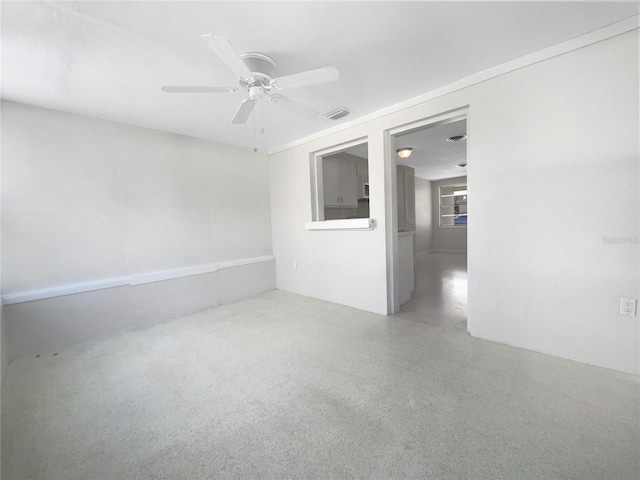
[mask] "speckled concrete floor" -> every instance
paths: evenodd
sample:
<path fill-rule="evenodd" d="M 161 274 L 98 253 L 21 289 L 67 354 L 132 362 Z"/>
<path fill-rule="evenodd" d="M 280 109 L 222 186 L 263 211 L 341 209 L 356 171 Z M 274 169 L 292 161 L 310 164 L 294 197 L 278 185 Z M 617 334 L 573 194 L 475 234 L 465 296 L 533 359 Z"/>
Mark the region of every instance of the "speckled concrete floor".
<path fill-rule="evenodd" d="M 56 356 L 19 359 L 10 365 L 4 387 L 2 425 L 2 479 L 7 480 L 47 479 L 74 480 L 255 478 L 402 477 L 449 479 L 638 479 L 640 475 L 639 383 L 637 377 L 472 338 L 465 332 L 465 259 L 463 255 L 433 254 L 419 257 L 416 298 L 394 317 L 384 317 L 287 293 L 274 291 L 164 324 L 128 332 L 67 349 Z"/>

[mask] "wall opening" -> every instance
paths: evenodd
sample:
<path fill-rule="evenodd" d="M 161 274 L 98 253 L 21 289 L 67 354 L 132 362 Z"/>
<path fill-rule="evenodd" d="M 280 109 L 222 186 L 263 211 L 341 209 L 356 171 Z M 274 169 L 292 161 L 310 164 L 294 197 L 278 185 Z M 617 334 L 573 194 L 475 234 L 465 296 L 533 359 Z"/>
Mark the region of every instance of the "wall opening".
<path fill-rule="evenodd" d="M 394 278 L 389 284 L 390 313 L 398 313 L 402 304 L 404 309 L 416 308 L 415 298 L 437 293 L 455 293 L 455 299 L 431 299 L 455 302 L 459 306 L 464 304 L 464 321 L 466 321 L 466 287 L 468 199 L 467 178 L 467 109 L 465 108 L 388 130 L 388 157 L 392 159 L 394 192 L 390 200 L 396 203 L 390 211 L 394 217 L 389 237 L 388 258 L 391 257 Z M 412 154 L 404 159 L 396 155 L 396 149 L 412 148 Z M 448 241 L 446 231 L 457 236 L 448 247 L 441 246 Z M 440 266 L 444 268 L 438 278 L 430 277 Z M 456 289 L 443 288 L 446 282 L 455 283 Z M 439 263 L 451 260 L 451 269 Z M 446 251 L 450 256 L 437 257 Z"/>
<path fill-rule="evenodd" d="M 311 167 L 312 217 L 314 222 L 338 220 L 366 219 L 370 218 L 369 196 L 368 142 L 364 139 L 359 139 L 348 143 L 343 144 L 312 154 L 310 159 Z"/>

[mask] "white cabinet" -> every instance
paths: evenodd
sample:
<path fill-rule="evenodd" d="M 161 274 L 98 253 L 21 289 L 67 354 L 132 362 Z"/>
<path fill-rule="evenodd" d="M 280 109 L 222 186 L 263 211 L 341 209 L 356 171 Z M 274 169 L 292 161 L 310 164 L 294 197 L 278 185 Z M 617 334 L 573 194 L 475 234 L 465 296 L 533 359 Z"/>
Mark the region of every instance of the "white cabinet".
<path fill-rule="evenodd" d="M 361 176 L 366 177 L 367 183 L 368 181 L 368 159 L 366 158 L 359 158 L 356 160 L 357 170 L 357 176 Z"/>
<path fill-rule="evenodd" d="M 364 158 L 358 158 L 356 161 L 356 171 L 358 180 L 358 184 L 357 199 L 362 200 L 369 199 L 369 191 L 368 168 L 368 159 Z"/>
<path fill-rule="evenodd" d="M 399 301 L 400 305 L 410 301 L 415 287 L 414 256 L 415 207 L 415 172 L 414 168 L 406 166 L 397 166 L 397 194 L 398 216 L 398 270 L 399 292 Z"/>
<path fill-rule="evenodd" d="M 358 208 L 358 182 L 356 162 L 351 159 L 332 157 L 326 157 L 322 159 L 323 177 L 324 206 L 330 208 Z"/>
<path fill-rule="evenodd" d="M 399 303 L 402 305 L 411 300 L 415 286 L 414 271 L 414 234 L 409 232 L 398 233 L 398 257 L 399 287 Z"/>
<path fill-rule="evenodd" d="M 415 230 L 415 172 L 414 168 L 406 166 L 397 166 L 397 193 L 398 215 L 398 231 L 411 231 Z"/>

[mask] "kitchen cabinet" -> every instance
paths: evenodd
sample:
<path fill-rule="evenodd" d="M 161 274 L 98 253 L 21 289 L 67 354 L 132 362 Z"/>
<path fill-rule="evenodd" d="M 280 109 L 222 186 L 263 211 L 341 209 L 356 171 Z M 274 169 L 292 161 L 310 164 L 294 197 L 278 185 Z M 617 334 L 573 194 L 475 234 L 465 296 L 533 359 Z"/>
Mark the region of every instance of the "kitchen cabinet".
<path fill-rule="evenodd" d="M 359 158 L 356 160 L 356 164 L 357 176 L 365 176 L 368 183 L 368 159 L 366 158 Z"/>
<path fill-rule="evenodd" d="M 399 291 L 399 300 L 400 306 L 411 300 L 415 285 L 414 258 L 414 232 L 402 232 L 398 234 L 398 269 Z"/>
<path fill-rule="evenodd" d="M 397 194 L 398 216 L 398 231 L 411 231 L 415 230 L 415 172 L 414 168 L 406 166 L 397 166 Z"/>
<path fill-rule="evenodd" d="M 368 159 L 364 158 L 358 158 L 356 161 L 356 172 L 358 181 L 358 185 L 357 200 L 369 200 L 369 191 L 368 168 Z"/>
<path fill-rule="evenodd" d="M 358 182 L 356 161 L 351 159 L 335 157 L 323 157 L 323 182 L 324 204 L 325 208 L 358 208 Z"/>

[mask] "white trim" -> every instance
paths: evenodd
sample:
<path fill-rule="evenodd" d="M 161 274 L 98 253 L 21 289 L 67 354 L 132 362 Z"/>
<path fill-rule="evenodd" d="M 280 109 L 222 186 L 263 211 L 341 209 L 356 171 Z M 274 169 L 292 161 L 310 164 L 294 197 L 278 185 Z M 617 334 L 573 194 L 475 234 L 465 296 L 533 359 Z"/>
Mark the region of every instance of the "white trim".
<path fill-rule="evenodd" d="M 511 72 L 588 46 L 631 31 L 640 28 L 640 15 L 635 15 L 626 19 L 578 37 L 482 71 L 440 88 L 388 107 L 368 114 L 353 120 L 314 134 L 268 150 L 266 155 L 272 155 L 326 136 L 349 129 L 368 122 L 415 106 L 425 102 L 480 83 Z"/>
<path fill-rule="evenodd" d="M 384 181 L 385 237 L 385 259 L 387 290 L 387 314 L 395 314 L 400 311 L 398 246 L 399 242 L 398 231 L 397 173 L 396 138 L 387 131 L 383 131 Z"/>
<path fill-rule="evenodd" d="M 323 156 L 333 155 L 345 152 L 351 149 L 368 143 L 368 136 L 365 136 L 335 145 L 313 152 L 316 157 Z"/>
<path fill-rule="evenodd" d="M 118 277 L 114 278 L 100 280 L 49 288 L 1 295 L 5 305 L 49 298 L 84 292 L 129 285 L 129 277 Z"/>
<path fill-rule="evenodd" d="M 468 118 L 470 108 L 469 105 L 464 105 L 456 108 L 414 121 L 394 127 L 389 130 L 390 135 L 395 136 L 406 134 L 427 128 L 430 128 L 464 120 Z"/>
<path fill-rule="evenodd" d="M 445 250 L 435 249 L 430 252 L 431 253 L 467 253 L 467 250 Z"/>
<path fill-rule="evenodd" d="M 356 219 L 340 219 L 323 221 L 307 222 L 305 224 L 305 228 L 312 231 L 315 230 L 369 230 L 373 229 L 374 223 L 374 219 L 368 218 L 358 218 Z"/>
<path fill-rule="evenodd" d="M 143 284 L 179 278 L 195 275 L 216 272 L 219 267 L 215 264 L 206 264 L 176 269 L 135 275 L 129 276 L 129 285 L 133 286 Z"/>
<path fill-rule="evenodd" d="M 1 301 L 6 305 L 26 302 L 73 294 L 82 293 L 104 289 L 125 286 L 133 286 L 167 280 L 181 278 L 189 276 L 215 272 L 221 269 L 276 260 L 274 255 L 255 257 L 211 264 L 198 265 L 177 269 L 120 277 L 60 286 L 56 287 L 12 293 L 2 295 Z"/>
<path fill-rule="evenodd" d="M 271 261 L 275 260 L 275 255 L 269 255 L 267 256 L 255 257 L 224 262 L 216 263 L 218 269 L 223 269 L 240 266 Z"/>

